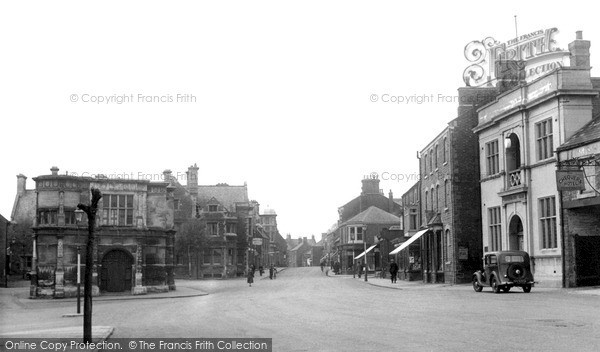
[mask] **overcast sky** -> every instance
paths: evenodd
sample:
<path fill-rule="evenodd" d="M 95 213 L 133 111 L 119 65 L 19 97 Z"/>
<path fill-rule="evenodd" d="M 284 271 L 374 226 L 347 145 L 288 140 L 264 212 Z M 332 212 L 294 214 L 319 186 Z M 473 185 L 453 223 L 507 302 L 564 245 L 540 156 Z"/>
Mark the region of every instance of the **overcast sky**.
<path fill-rule="evenodd" d="M 599 77 L 600 55 L 593 55 L 600 44 L 597 11 L 585 2 L 570 1 L 568 6 L 532 1 L 472 2 L 322 1 L 166 1 L 40 2 L 3 2 L 0 6 L 0 35 L 2 50 L 0 57 L 0 149 L 2 156 L 0 179 L 0 213 L 9 219 L 16 192 L 16 174 L 29 176 L 27 188 L 34 188 L 32 177 L 50 173 L 50 166 L 57 165 L 61 173 L 130 175 L 150 178 L 166 169 L 183 175 L 190 164 L 198 163 L 200 184 L 248 184 L 249 198 L 277 211 L 280 233 L 294 237 L 315 235 L 317 239 L 337 221 L 337 208 L 360 194 L 361 178 L 374 172 L 382 176 L 381 188 L 398 198 L 417 181 L 418 165 L 416 154 L 456 116 L 456 103 L 437 102 L 437 96 L 453 97 L 463 84 L 462 72 L 469 65 L 463 54 L 466 43 L 491 36 L 503 43 L 515 36 L 514 15 L 518 15 L 518 34 L 558 27 L 557 45 L 566 49 L 579 29 L 591 43 L 592 74 Z M 424 104 L 371 102 L 371 94 L 397 96 L 435 95 L 436 101 Z M 145 96 L 160 96 L 165 102 L 147 102 Z M 177 94 L 194 96 L 187 102 L 177 102 Z M 112 95 L 113 102 L 91 102 Z M 392 174 L 403 175 L 401 180 L 390 180 Z"/>

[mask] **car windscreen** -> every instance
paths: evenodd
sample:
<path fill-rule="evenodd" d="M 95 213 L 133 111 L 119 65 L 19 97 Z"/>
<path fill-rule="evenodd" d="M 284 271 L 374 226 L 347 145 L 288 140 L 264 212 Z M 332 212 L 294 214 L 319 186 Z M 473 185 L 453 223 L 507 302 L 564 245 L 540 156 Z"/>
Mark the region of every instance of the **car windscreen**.
<path fill-rule="evenodd" d="M 520 263 L 524 262 L 524 257 L 521 255 L 508 255 L 504 257 L 506 263 Z"/>

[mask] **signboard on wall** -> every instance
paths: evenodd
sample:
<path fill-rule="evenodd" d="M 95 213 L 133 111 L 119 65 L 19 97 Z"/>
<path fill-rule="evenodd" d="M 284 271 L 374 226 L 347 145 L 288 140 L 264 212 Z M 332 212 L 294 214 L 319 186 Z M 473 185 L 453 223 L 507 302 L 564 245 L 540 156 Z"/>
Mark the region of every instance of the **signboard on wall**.
<path fill-rule="evenodd" d="M 468 249 L 467 247 L 459 246 L 458 251 L 458 259 L 461 260 L 468 260 Z"/>
<path fill-rule="evenodd" d="M 252 240 L 252 244 L 254 245 L 258 245 L 258 246 L 262 245 L 262 238 L 253 238 Z"/>
<path fill-rule="evenodd" d="M 566 191 L 585 190 L 585 176 L 583 170 L 556 170 L 557 190 L 560 191 Z"/>

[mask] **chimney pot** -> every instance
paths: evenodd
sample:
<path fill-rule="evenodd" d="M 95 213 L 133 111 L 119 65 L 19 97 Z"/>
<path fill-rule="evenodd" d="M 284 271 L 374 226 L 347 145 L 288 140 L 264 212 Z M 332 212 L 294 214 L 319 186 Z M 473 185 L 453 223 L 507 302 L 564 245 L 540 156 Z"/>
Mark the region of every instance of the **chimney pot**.
<path fill-rule="evenodd" d="M 583 39 L 582 32 L 581 30 L 577 31 L 576 32 L 576 38 L 577 40 L 581 40 Z"/>

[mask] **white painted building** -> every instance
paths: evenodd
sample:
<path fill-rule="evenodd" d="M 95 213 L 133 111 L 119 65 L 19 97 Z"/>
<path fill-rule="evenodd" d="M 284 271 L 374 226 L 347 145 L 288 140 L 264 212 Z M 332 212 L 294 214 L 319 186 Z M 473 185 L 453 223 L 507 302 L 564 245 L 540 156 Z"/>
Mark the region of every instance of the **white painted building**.
<path fill-rule="evenodd" d="M 489 251 L 517 249 L 525 250 L 531 255 L 535 279 L 543 287 L 563 287 L 563 242 L 560 226 L 560 199 L 556 183 L 556 160 L 555 150 L 583 126 L 592 119 L 594 105 L 598 95 L 598 87 L 594 87 L 590 74 L 589 53 L 590 42 L 582 40 L 581 32 L 577 32 L 577 40 L 569 44 L 570 66 L 557 68 L 529 82 L 518 81 L 515 86 L 499 94 L 494 101 L 480 108 L 478 125 L 474 130 L 479 136 L 481 183 L 482 231 L 484 252 Z M 503 84 L 500 76 L 498 87 Z"/>

